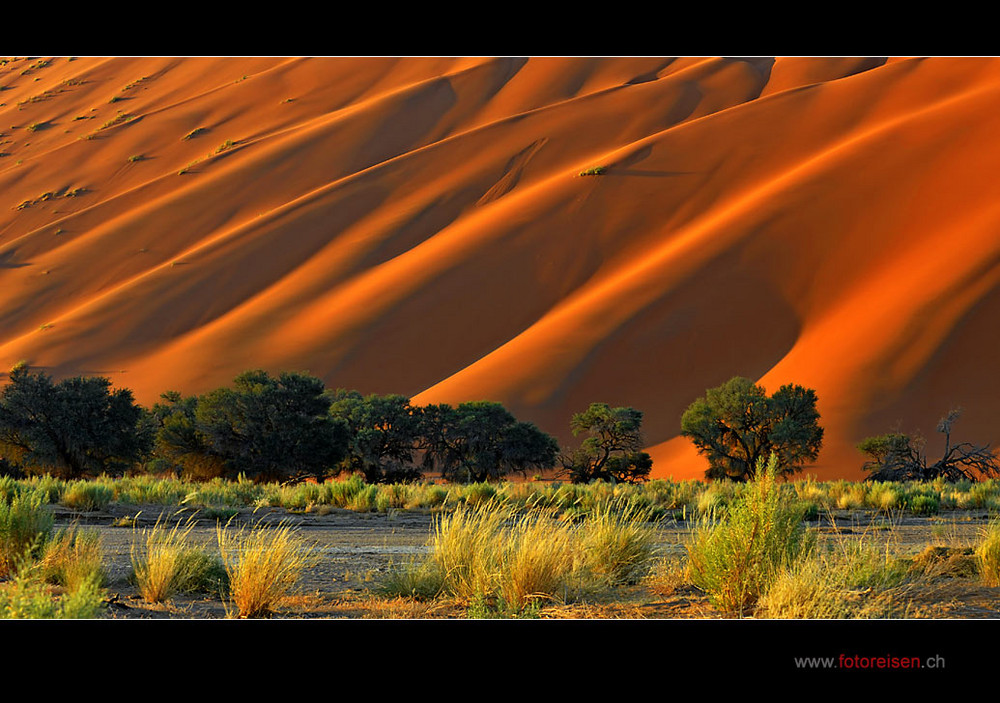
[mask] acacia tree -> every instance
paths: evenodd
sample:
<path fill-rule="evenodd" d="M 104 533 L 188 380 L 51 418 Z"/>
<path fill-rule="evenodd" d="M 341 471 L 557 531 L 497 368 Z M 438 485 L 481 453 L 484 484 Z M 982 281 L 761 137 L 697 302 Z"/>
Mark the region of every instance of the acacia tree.
<path fill-rule="evenodd" d="M 597 480 L 637 483 L 647 479 L 652 467 L 652 460 L 648 453 L 642 451 L 643 441 L 641 432 L 642 412 L 630 407 L 612 408 L 606 403 L 592 403 L 586 412 L 574 414 L 569 425 L 575 437 L 583 433 L 588 434 L 578 449 L 561 459 L 564 471 L 575 484 Z"/>
<path fill-rule="evenodd" d="M 426 470 L 438 469 L 445 479 L 477 482 L 498 480 L 511 473 L 525 474 L 528 470 L 549 468 L 554 465 L 558 454 L 558 445 L 555 439 L 528 422 L 520 422 L 499 403 L 486 401 L 465 402 L 455 407 L 445 404 L 423 407 L 421 436 L 424 453 L 423 464 Z"/>
<path fill-rule="evenodd" d="M 275 379 L 260 369 L 237 375 L 231 388 L 219 388 L 199 398 L 193 415 L 197 435 L 211 455 L 221 458 L 228 476 L 242 473 L 259 480 L 293 480 L 308 477 L 322 478 L 344 458 L 347 449 L 348 433 L 346 423 L 328 415 L 329 402 L 320 379 L 301 373 L 282 373 Z"/>
<path fill-rule="evenodd" d="M 136 404 L 129 389 L 113 389 L 109 379 L 101 377 L 72 377 L 56 383 L 46 373 L 31 373 L 26 365 L 20 364 L 9 373 L 9 382 L 0 393 L 0 459 L 28 473 L 49 473 L 67 478 L 75 478 L 103 473 L 120 474 L 145 458 L 151 450 L 153 437 L 142 408 Z"/>
<path fill-rule="evenodd" d="M 155 458 L 179 469 L 179 473 L 186 478 L 203 480 L 223 476 L 226 471 L 225 457 L 214 451 L 208 438 L 198 427 L 196 415 L 199 400 L 198 396 L 183 396 L 177 391 L 168 391 L 161 395 L 162 402 L 153 405 L 150 415 L 156 431 L 155 448 Z"/>
<path fill-rule="evenodd" d="M 706 395 L 690 405 L 681 418 L 681 434 L 690 438 L 697 448 L 710 462 L 705 478 L 744 481 L 754 478 L 759 462 L 766 462 L 771 453 L 776 454 L 781 475 L 788 475 L 800 470 L 806 462 L 815 460 L 822 445 L 823 430 L 818 423 L 817 399 L 815 391 L 798 385 L 785 385 L 769 397 L 765 389 L 747 378 L 735 377 L 721 385 L 706 391 Z"/>
<path fill-rule="evenodd" d="M 331 403 L 329 412 L 332 418 L 344 421 L 348 428 L 349 441 L 346 456 L 341 464 L 342 470 L 362 472 L 367 483 L 385 482 L 389 483 L 413 481 L 421 478 L 422 473 L 413 461 L 419 445 L 422 421 L 420 409 L 411 405 L 408 397 L 401 395 L 375 395 L 362 396 L 361 392 L 340 389 L 326 393 Z"/>
<path fill-rule="evenodd" d="M 921 438 L 899 433 L 892 433 L 866 438 L 857 447 L 871 458 L 861 467 L 870 473 L 865 480 L 896 481 L 914 481 L 932 480 L 939 477 L 951 482 L 966 479 L 974 481 L 1000 476 L 1000 464 L 988 445 L 980 446 L 966 442 L 952 444 L 951 437 L 952 426 L 961 414 L 961 409 L 954 409 L 940 420 L 936 429 L 944 435 L 944 449 L 941 458 L 930 465 L 924 452 L 925 441 Z"/>

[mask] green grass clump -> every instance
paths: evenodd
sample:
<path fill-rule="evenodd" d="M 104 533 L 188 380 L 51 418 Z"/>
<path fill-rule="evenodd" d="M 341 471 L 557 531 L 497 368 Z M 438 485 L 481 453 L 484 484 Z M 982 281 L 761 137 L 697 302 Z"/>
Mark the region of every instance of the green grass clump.
<path fill-rule="evenodd" d="M 579 176 L 596 176 L 605 174 L 608 169 L 604 166 L 597 166 L 585 170 L 580 172 Z"/>
<path fill-rule="evenodd" d="M 179 505 L 191 492 L 190 488 L 182 482 L 172 478 L 167 479 L 146 475 L 118 479 L 112 484 L 116 494 L 114 500 L 122 504 L 133 505 Z"/>
<path fill-rule="evenodd" d="M 92 481 L 80 480 L 69 484 L 63 493 L 60 500 L 61 504 L 74 510 L 87 511 L 104 510 L 114 500 L 114 489 L 106 484 Z"/>
<path fill-rule="evenodd" d="M 940 509 L 940 502 L 938 498 L 933 495 L 921 494 L 912 497 L 909 501 L 908 507 L 914 515 L 934 515 L 938 513 Z"/>
<path fill-rule="evenodd" d="M 9 584 L 0 584 L 0 619 L 88 619 L 98 617 L 102 608 L 103 593 L 96 582 L 88 580 L 75 589 L 68 591 L 61 596 L 52 594 L 51 587 L 25 574 L 21 574 Z"/>
<path fill-rule="evenodd" d="M 401 566 L 392 566 L 387 575 L 376 588 L 377 592 L 384 596 L 412 598 L 418 600 L 431 600 L 438 597 L 446 590 L 446 577 L 434 560 L 419 561 L 412 559 Z"/>
<path fill-rule="evenodd" d="M 43 502 L 40 494 L 34 492 L 16 496 L 9 502 L 0 502 L 0 579 L 11 575 L 24 560 L 31 560 L 40 554 L 54 527 L 54 518 Z"/>
<path fill-rule="evenodd" d="M 694 532 L 692 540 L 687 544 L 688 566 L 692 583 L 708 593 L 711 603 L 723 611 L 741 615 L 753 608 L 783 571 L 792 567 L 809 553 L 814 542 L 806 533 L 802 521 L 802 514 L 796 505 L 785 502 L 776 483 L 777 461 L 773 455 L 766 468 L 761 461 L 756 477 L 730 506 L 718 522 L 703 518 Z"/>

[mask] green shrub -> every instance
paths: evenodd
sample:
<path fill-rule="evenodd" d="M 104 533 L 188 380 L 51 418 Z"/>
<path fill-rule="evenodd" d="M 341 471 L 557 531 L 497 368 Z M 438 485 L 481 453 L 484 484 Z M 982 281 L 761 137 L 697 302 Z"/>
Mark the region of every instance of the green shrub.
<path fill-rule="evenodd" d="M 465 501 L 468 505 L 476 505 L 489 502 L 497 495 L 497 488 L 492 484 L 485 482 L 471 483 L 465 486 L 462 493 Z"/>
<path fill-rule="evenodd" d="M 5 587 L 0 587 L 0 618 L 11 619 L 87 619 L 97 617 L 102 609 L 103 594 L 98 584 L 91 580 L 87 580 L 74 590 L 70 590 L 60 597 L 54 596 L 49 587 L 45 584 L 22 574 Z"/>
<path fill-rule="evenodd" d="M 908 507 L 914 515 L 933 515 L 938 513 L 940 508 L 940 501 L 935 497 L 930 495 L 923 494 L 914 496 L 910 499 Z"/>
<path fill-rule="evenodd" d="M 784 502 L 775 480 L 778 471 L 777 460 L 773 455 L 766 466 L 761 462 L 755 477 L 717 523 L 703 519 L 687 545 L 688 562 L 692 583 L 708 593 L 712 603 L 721 610 L 741 615 L 754 607 L 782 571 L 793 566 L 811 551 L 814 542 L 805 532 L 800 508 Z"/>
<path fill-rule="evenodd" d="M 10 503 L 0 501 L 0 578 L 6 577 L 15 571 L 19 563 L 26 559 L 31 560 L 40 554 L 54 527 L 54 518 L 37 493 L 15 496 Z"/>

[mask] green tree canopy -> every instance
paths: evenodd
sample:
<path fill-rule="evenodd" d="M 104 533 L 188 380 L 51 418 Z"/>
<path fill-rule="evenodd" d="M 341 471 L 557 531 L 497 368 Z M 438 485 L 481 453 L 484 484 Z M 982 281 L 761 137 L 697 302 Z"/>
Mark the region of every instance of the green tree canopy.
<path fill-rule="evenodd" d="M 119 474 L 145 458 L 151 450 L 153 437 L 141 407 L 135 404 L 130 389 L 113 389 L 109 379 L 101 377 L 72 377 L 56 383 L 46 373 L 31 373 L 26 365 L 18 365 L 9 373 L 9 382 L 0 392 L 0 457 L 29 473 L 48 473 L 68 478 L 98 475 L 102 473 Z"/>
<path fill-rule="evenodd" d="M 150 414 L 156 430 L 155 453 L 157 459 L 178 468 L 181 475 L 189 479 L 203 480 L 223 476 L 226 472 L 226 458 L 214 451 L 207 436 L 199 429 L 196 416 L 199 400 L 197 396 L 183 396 L 174 390 L 161 394 L 162 402 L 154 404 Z"/>
<path fill-rule="evenodd" d="M 222 459 L 227 475 L 243 474 L 259 480 L 284 480 L 324 476 L 344 458 L 347 450 L 348 432 L 346 423 L 329 415 L 329 400 L 324 394 L 323 381 L 307 374 L 284 372 L 274 379 L 263 370 L 251 370 L 236 376 L 232 388 L 220 388 L 199 397 L 194 414 L 195 437 L 207 450 L 208 454 Z M 179 417 L 175 430 L 189 432 Z"/>
<path fill-rule="evenodd" d="M 652 461 L 648 453 L 641 451 L 644 444 L 641 431 L 643 412 L 630 407 L 611 407 L 604 403 L 592 403 L 586 412 L 574 414 L 569 425 L 574 435 L 588 434 L 577 450 L 562 459 L 564 470 L 574 483 L 579 483 L 600 480 L 635 483 L 645 480 L 651 471 Z"/>
<path fill-rule="evenodd" d="M 689 438 L 710 463 L 705 476 L 710 479 L 727 478 L 742 482 L 753 477 L 759 462 L 766 462 L 771 453 L 776 454 L 781 474 L 788 475 L 800 470 L 807 462 L 815 460 L 822 446 L 823 430 L 818 423 L 817 399 L 815 391 L 796 385 L 784 385 L 769 397 L 764 388 L 744 377 L 734 377 L 722 385 L 706 391 L 706 395 L 690 405 L 681 418 L 681 434 Z"/>
<path fill-rule="evenodd" d="M 388 482 L 404 482 L 419 479 L 423 474 L 413 462 L 419 445 L 422 422 L 422 410 L 411 405 L 407 397 L 400 395 L 362 395 L 359 391 L 337 390 L 326 394 L 331 403 L 329 411 L 332 418 L 346 422 L 349 438 L 347 454 L 341 465 L 344 469 L 363 473 L 367 483 Z"/>
<path fill-rule="evenodd" d="M 425 470 L 437 468 L 447 480 L 479 482 L 498 480 L 512 473 L 526 474 L 528 470 L 549 468 L 554 465 L 558 454 L 558 442 L 531 423 L 518 421 L 501 403 L 485 401 L 463 403 L 455 407 L 445 404 L 424 406 L 422 430 Z"/>

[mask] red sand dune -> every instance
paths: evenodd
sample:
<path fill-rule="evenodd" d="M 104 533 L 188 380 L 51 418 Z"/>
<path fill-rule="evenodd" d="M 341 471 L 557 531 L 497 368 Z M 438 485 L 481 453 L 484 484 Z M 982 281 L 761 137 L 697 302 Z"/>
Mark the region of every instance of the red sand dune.
<path fill-rule="evenodd" d="M 1000 60 L 991 58 L 540 58 L 60 58 L 7 60 L 0 73 L 0 369 L 22 360 L 55 375 L 104 374 L 149 405 L 166 389 L 203 392 L 252 367 L 311 371 L 332 387 L 410 394 L 418 403 L 494 399 L 572 445 L 568 418 L 594 401 L 631 405 L 644 411 L 657 476 L 700 477 L 705 465 L 678 431 L 681 412 L 706 389 L 739 374 L 761 381 L 770 391 L 790 381 L 817 389 L 826 439 L 815 476 L 860 478 L 859 439 L 894 428 L 932 435 L 937 418 L 956 405 L 966 408 L 956 438 L 997 443 L 1000 402 L 1000 203 L 995 175 L 1000 165 Z M 580 171 L 601 165 L 605 175 L 581 178 Z"/>

